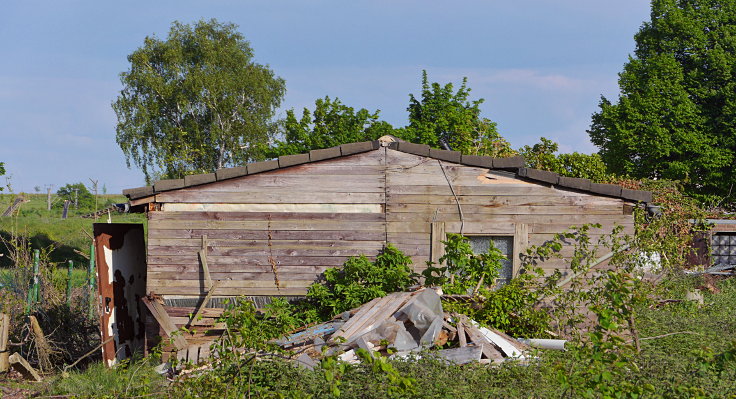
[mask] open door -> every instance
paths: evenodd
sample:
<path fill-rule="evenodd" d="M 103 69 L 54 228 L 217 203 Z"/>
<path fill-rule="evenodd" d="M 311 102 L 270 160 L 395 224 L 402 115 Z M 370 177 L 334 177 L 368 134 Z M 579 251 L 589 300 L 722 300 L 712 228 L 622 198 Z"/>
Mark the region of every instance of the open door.
<path fill-rule="evenodd" d="M 140 299 L 145 296 L 146 284 L 146 262 L 143 224 L 120 224 L 94 223 L 95 259 L 97 267 L 97 274 L 101 331 L 103 359 L 107 366 L 113 366 L 117 361 L 130 357 L 136 352 L 143 352 L 144 348 L 145 324 L 143 308 Z"/>

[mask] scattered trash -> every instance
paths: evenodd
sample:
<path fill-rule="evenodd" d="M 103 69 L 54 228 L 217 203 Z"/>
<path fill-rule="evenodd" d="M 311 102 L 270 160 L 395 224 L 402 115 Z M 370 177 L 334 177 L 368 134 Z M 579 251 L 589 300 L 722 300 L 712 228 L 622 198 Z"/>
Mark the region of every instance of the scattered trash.
<path fill-rule="evenodd" d="M 328 322 L 304 328 L 284 338 L 274 341 L 277 345 L 295 352 L 294 359 L 300 367 L 312 368 L 317 364 L 317 360 L 326 355 L 337 355 L 340 360 L 350 363 L 360 362 L 356 352 L 359 348 L 371 353 L 377 352 L 393 358 L 417 357 L 420 351 L 430 348 L 451 348 L 437 351 L 439 357 L 456 364 L 477 363 L 499 363 L 508 359 L 525 360 L 529 345 L 508 336 L 502 332 L 484 327 L 462 315 L 444 313 L 442 306 L 442 299 L 437 292 L 429 288 L 424 288 L 411 292 L 399 292 L 375 299 L 357 308 L 342 314 Z M 465 300 L 465 298 L 454 298 L 450 300 Z"/>
<path fill-rule="evenodd" d="M 561 350 L 565 350 L 565 345 L 568 340 L 554 339 L 519 339 L 519 341 L 530 346 L 530 347 L 542 349 Z"/>
<path fill-rule="evenodd" d="M 732 276 L 736 276 L 736 265 L 732 264 L 717 264 L 706 269 L 702 271 L 685 271 L 686 274 L 699 275 L 711 275 Z"/>
<path fill-rule="evenodd" d="M 697 290 L 687 292 L 685 296 L 685 300 L 690 301 L 696 302 L 701 305 L 704 304 L 704 299 L 703 295 L 701 291 L 696 289 Z"/>

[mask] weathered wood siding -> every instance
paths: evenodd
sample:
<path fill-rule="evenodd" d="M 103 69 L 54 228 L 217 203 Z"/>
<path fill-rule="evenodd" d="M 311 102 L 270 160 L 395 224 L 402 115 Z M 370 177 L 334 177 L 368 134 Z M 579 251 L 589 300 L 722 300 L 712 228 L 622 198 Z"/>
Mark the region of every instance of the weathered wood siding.
<path fill-rule="evenodd" d="M 148 290 L 164 295 L 199 295 L 204 293 L 203 274 L 197 253 L 202 247 L 202 235 L 207 237 L 207 263 L 213 280 L 223 280 L 215 295 L 303 295 L 307 286 L 326 268 L 340 265 L 351 256 L 374 254 L 384 246 L 386 233 L 384 205 L 385 197 L 384 150 L 379 150 L 347 157 L 293 167 L 160 194 L 156 195 L 156 202 L 162 204 L 162 211 L 149 212 L 148 266 Z M 183 212 L 185 206 L 179 205 L 176 211 L 166 211 L 167 204 L 189 204 L 192 210 Z M 203 204 L 219 204 L 210 208 L 220 210 L 201 211 Z M 263 211 L 265 205 L 277 206 L 271 211 Z M 248 208 L 258 210 L 249 213 Z"/>
<path fill-rule="evenodd" d="M 432 256 L 432 230 L 462 233 L 490 235 L 525 235 L 524 239 L 514 243 L 518 246 L 541 244 L 572 224 L 601 223 L 604 228 L 596 234 L 608 231 L 616 224 L 624 225 L 627 232 L 633 230 L 632 216 L 624 214 L 624 200 L 558 189 L 494 173 L 486 169 L 460 165 L 382 148 L 375 151 L 157 194 L 156 200 L 162 210 L 149 212 L 148 269 L 148 290 L 163 295 L 204 295 L 204 275 L 197 254 L 206 235 L 207 261 L 212 279 L 222 280 L 216 295 L 299 295 L 326 268 L 342 264 L 348 257 L 363 254 L 373 256 L 389 241 L 412 257 L 419 271 Z M 543 266 L 552 269 L 562 264 L 553 261 Z"/>
<path fill-rule="evenodd" d="M 388 240 L 403 250 L 414 255 L 414 262 L 418 270 L 423 269 L 426 261 L 437 257 L 432 255 L 432 224 L 442 223 L 445 233 L 461 233 L 469 235 L 517 236 L 521 231 L 528 236 L 514 242 L 516 254 L 529 245 L 541 245 L 572 225 L 581 225 L 587 223 L 600 223 L 602 228 L 593 230 L 591 236 L 595 242 L 601 235 L 611 231 L 616 224 L 622 225 L 627 233 L 633 232 L 633 216 L 624 214 L 624 200 L 555 188 L 510 177 L 503 173 L 491 172 L 487 169 L 455 164 L 390 150 L 387 153 L 386 186 L 387 230 Z M 564 260 L 550 260 L 541 266 L 550 271 L 564 266 Z M 566 247 L 561 254 L 570 255 L 572 250 Z"/>

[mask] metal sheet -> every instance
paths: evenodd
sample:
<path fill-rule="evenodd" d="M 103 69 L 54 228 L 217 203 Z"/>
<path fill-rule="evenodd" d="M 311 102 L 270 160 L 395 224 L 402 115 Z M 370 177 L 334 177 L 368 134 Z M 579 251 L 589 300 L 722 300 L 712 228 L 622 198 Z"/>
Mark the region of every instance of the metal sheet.
<path fill-rule="evenodd" d="M 103 346 L 103 360 L 107 366 L 112 366 L 120 360 L 131 357 L 135 352 L 142 352 L 144 348 L 145 326 L 143 307 L 139 299 L 145 296 L 146 282 L 146 269 L 144 231 L 142 224 L 110 224 L 98 223 L 94 225 L 95 249 L 95 258 L 97 266 L 100 324 L 103 343 L 111 337 L 115 338 Z"/>

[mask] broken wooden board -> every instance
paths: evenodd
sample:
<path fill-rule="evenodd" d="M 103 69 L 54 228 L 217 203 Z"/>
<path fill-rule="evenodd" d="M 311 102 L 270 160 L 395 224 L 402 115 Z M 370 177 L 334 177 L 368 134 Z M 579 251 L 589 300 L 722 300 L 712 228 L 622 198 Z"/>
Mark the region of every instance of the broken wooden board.
<path fill-rule="evenodd" d="M 187 340 L 179 333 L 177 328 L 168 315 L 166 311 L 160 303 L 154 300 L 150 300 L 147 296 L 140 299 L 146 306 L 168 337 L 173 338 L 173 343 L 177 350 L 181 350 L 189 347 Z"/>
<path fill-rule="evenodd" d="M 493 343 L 476 327 L 474 326 L 467 320 L 463 320 L 463 325 L 466 333 L 472 342 L 477 346 L 483 346 L 483 353 L 488 359 L 492 359 L 494 361 L 503 361 L 504 357 L 502 353 L 494 347 Z"/>
<path fill-rule="evenodd" d="M 182 362 L 186 362 L 194 364 L 209 360 L 211 356 L 211 352 L 210 347 L 212 343 L 207 343 L 196 345 L 191 345 L 184 349 L 180 350 L 176 352 L 176 357 L 178 361 Z"/>
<path fill-rule="evenodd" d="M 342 339 L 349 343 L 354 338 L 362 335 L 378 327 L 384 321 L 390 317 L 402 307 L 415 295 L 420 291 L 415 292 L 399 292 L 390 294 L 384 297 L 374 299 L 361 307 L 336 333 L 334 333 L 330 339 L 332 343 Z"/>
<path fill-rule="evenodd" d="M 201 314 L 208 305 L 211 298 L 215 291 L 220 285 L 220 280 L 215 280 L 209 287 L 206 295 L 201 302 L 196 311 L 191 318 L 187 324 L 188 328 L 190 326 L 198 320 Z"/>

